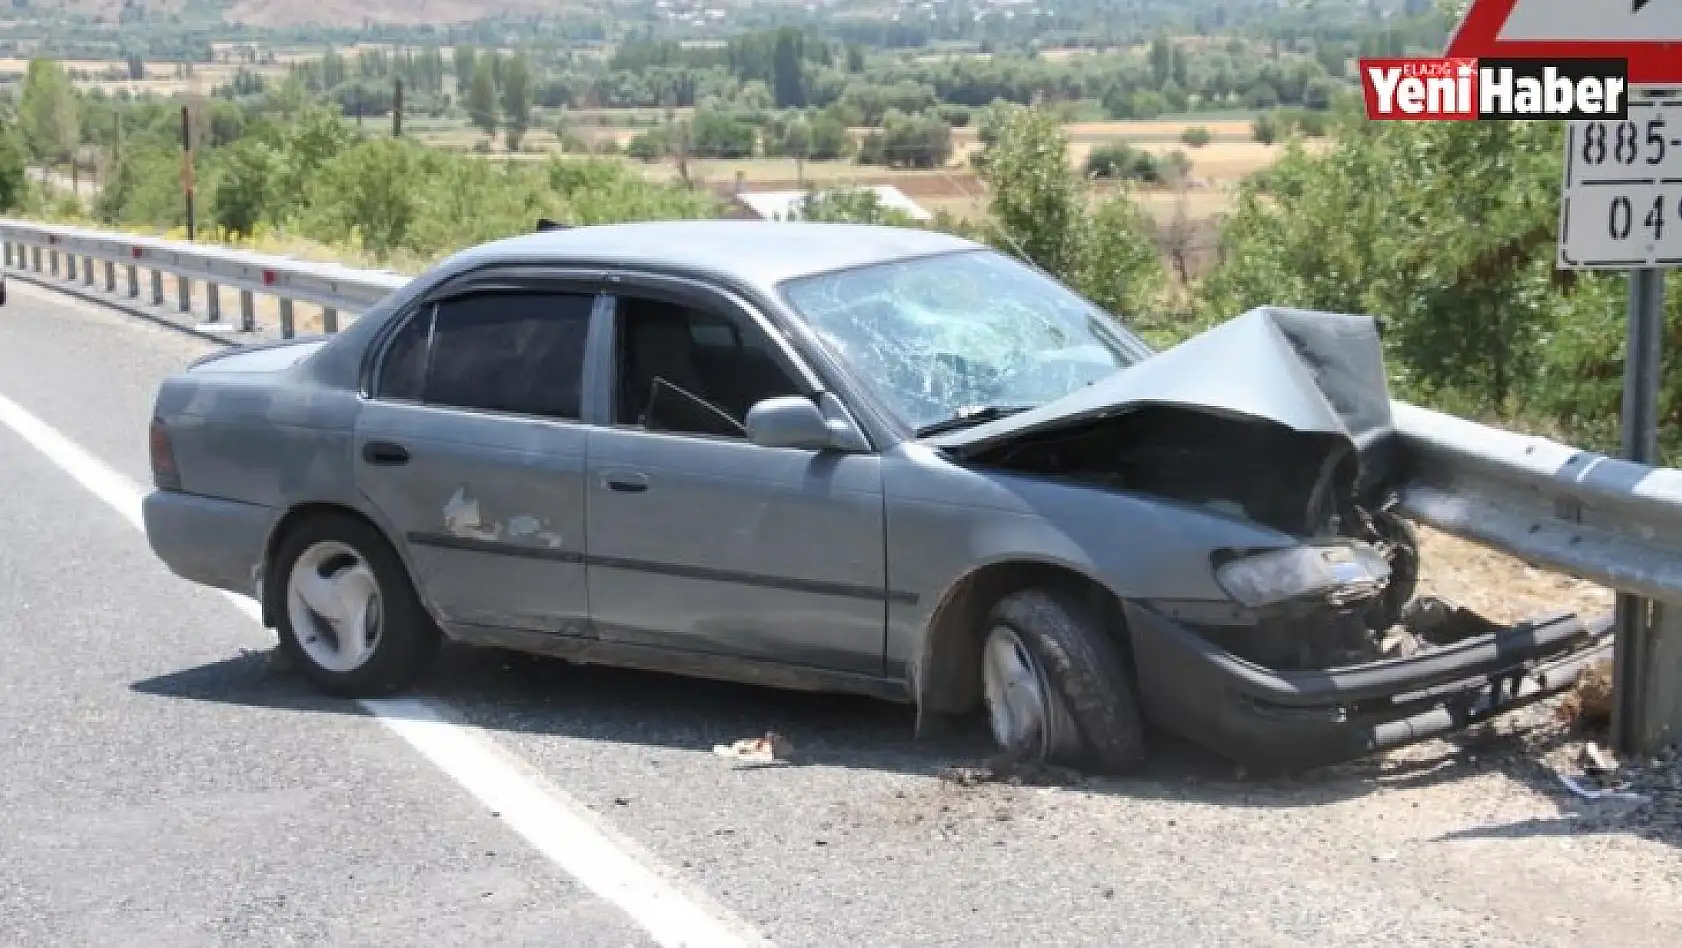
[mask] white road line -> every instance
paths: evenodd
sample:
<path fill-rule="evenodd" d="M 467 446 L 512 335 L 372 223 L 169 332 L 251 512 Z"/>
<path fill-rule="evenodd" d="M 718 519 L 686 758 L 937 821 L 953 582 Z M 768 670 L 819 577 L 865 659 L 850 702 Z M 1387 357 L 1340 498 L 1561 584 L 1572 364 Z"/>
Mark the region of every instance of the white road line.
<path fill-rule="evenodd" d="M 400 698 L 359 701 L 369 712 L 488 808 L 550 860 L 595 894 L 619 908 L 663 946 L 715 946 L 768 945 L 751 927 L 698 893 L 689 895 L 651 866 L 652 858 L 631 855 L 638 847 L 611 830 L 580 802 L 523 768 L 493 740 L 452 721 L 448 712 L 420 699 Z M 9 399 L 0 394 L 0 420 L 138 530 L 144 530 L 142 507 L 145 490 Z M 252 620 L 261 621 L 256 600 L 225 591 L 224 596 Z"/>

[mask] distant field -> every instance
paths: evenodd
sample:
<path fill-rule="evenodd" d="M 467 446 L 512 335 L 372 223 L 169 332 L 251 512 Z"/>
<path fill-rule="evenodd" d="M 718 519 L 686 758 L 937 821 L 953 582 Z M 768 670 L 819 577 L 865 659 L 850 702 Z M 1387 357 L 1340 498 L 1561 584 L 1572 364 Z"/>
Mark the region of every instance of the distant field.
<path fill-rule="evenodd" d="M 1251 140 L 1249 119 L 1225 118 L 1204 120 L 1188 119 L 1072 123 L 1064 127 L 1070 141 L 1069 162 L 1081 168 L 1094 148 L 1118 140 L 1158 156 L 1179 150 L 1191 160 L 1191 185 L 1184 197 L 1187 215 L 1199 221 L 1228 210 L 1237 182 L 1275 162 L 1283 152 L 1282 145 L 1265 145 Z M 945 210 L 959 217 L 975 217 L 985 205 L 982 183 L 970 169 L 967 159 L 981 147 L 972 128 L 954 129 L 954 156 L 947 168 L 932 170 L 895 169 L 860 165 L 848 160 L 799 162 L 781 157 L 734 160 L 698 159 L 688 162 L 690 179 L 710 186 L 731 186 L 739 179 L 743 187 L 764 190 L 794 189 L 811 184 L 831 186 L 891 184 L 932 211 Z M 570 131 L 594 145 L 612 138 L 621 148 L 643 129 L 626 125 L 662 119 L 663 111 L 623 109 L 568 113 Z M 406 127 L 420 140 L 435 147 L 471 152 L 486 136 L 454 120 L 411 119 Z M 500 157 L 541 158 L 560 146 L 551 128 L 533 128 L 522 145 L 523 155 L 506 156 L 499 134 L 489 154 Z M 1138 189 L 1137 198 L 1161 220 L 1173 216 L 1179 196 L 1169 190 Z M 651 180 L 674 180 L 680 176 L 675 161 L 635 162 L 635 166 Z M 1199 149 L 1187 146 L 1179 138 L 1187 127 L 1208 127 L 1214 140 Z M 853 129 L 856 138 L 869 130 Z"/>
<path fill-rule="evenodd" d="M 463 23 L 503 14 L 514 16 L 553 14 L 569 8 L 590 9 L 559 0 L 314 0 L 305 4 L 294 0 L 238 0 L 224 15 L 231 22 L 267 27 L 289 27 L 309 24 L 355 28 L 368 23 L 406 25 Z"/>
<path fill-rule="evenodd" d="M 176 75 L 177 64 L 171 62 L 149 61 L 144 64 L 145 79 L 133 80 L 127 78 L 127 64 L 119 60 L 60 60 L 61 65 L 72 75 L 73 84 L 84 90 L 98 89 L 110 95 L 122 89 L 136 95 L 148 93 L 161 96 L 189 93 L 208 94 L 215 86 L 227 84 L 242 67 L 237 63 L 194 64 L 192 77 L 181 78 Z M 0 57 L 0 75 L 23 75 L 28 69 L 28 59 L 13 57 Z M 284 65 L 246 67 L 257 73 L 269 75 L 285 75 Z M 106 79 L 106 75 L 125 77 Z"/>

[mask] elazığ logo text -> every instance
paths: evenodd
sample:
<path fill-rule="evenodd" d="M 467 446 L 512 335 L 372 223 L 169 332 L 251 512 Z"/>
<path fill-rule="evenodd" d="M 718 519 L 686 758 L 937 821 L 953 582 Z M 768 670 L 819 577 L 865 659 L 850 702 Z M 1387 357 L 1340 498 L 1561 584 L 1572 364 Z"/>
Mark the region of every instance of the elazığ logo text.
<path fill-rule="evenodd" d="M 1374 120 L 1478 120 L 1623 118 L 1627 115 L 1628 67 L 1626 59 L 1549 59 L 1388 58 L 1359 61 L 1367 117 Z"/>

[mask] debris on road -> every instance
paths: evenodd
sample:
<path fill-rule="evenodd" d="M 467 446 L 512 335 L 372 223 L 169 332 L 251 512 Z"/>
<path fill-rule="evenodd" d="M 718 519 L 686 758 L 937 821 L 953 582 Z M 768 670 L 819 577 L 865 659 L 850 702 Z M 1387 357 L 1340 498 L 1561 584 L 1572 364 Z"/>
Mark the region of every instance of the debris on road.
<path fill-rule="evenodd" d="M 1596 773 L 1607 774 L 1614 773 L 1618 769 L 1619 764 L 1615 756 L 1596 742 L 1590 741 L 1583 746 L 1582 764 L 1587 771 Z"/>
<path fill-rule="evenodd" d="M 1561 717 L 1565 720 L 1579 722 L 1584 725 L 1597 727 L 1609 725 L 1611 717 L 1613 692 L 1612 661 L 1608 659 L 1593 664 L 1583 671 L 1577 682 L 1560 706 Z"/>
<path fill-rule="evenodd" d="M 964 787 L 972 787 L 992 783 L 1046 787 L 1072 786 L 1084 783 L 1087 777 L 1075 770 L 1024 760 L 1008 752 L 989 759 L 976 766 L 954 766 L 942 768 L 936 773 L 940 779 Z"/>
<path fill-rule="evenodd" d="M 295 670 L 295 664 L 291 659 L 278 645 L 267 650 L 241 649 L 242 657 L 256 659 L 266 664 L 269 669 L 275 672 L 285 674 Z"/>
<path fill-rule="evenodd" d="M 1588 800 L 1614 800 L 1642 804 L 1650 802 L 1648 797 L 1638 793 L 1607 788 L 1589 789 L 1569 774 L 1561 773 L 1556 776 L 1564 786 L 1579 797 Z"/>
<path fill-rule="evenodd" d="M 765 764 L 788 761 L 793 756 L 793 745 L 788 739 L 773 731 L 767 731 L 763 737 L 741 739 L 729 745 L 715 745 L 712 750 L 715 755 L 748 763 Z"/>

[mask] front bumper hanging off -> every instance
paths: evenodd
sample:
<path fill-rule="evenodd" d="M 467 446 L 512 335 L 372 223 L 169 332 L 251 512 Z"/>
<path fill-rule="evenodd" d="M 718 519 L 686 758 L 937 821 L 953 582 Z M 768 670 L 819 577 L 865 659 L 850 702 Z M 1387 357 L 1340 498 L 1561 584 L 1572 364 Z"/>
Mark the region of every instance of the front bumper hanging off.
<path fill-rule="evenodd" d="M 1239 762 L 1260 767 L 1300 769 L 1339 762 L 1451 732 L 1571 688 L 1586 667 L 1613 654 L 1610 615 L 1587 624 L 1574 614 L 1564 613 L 1525 621 L 1411 656 L 1325 670 L 1277 671 L 1246 661 L 1144 605 L 1128 604 L 1127 619 L 1143 706 L 1154 723 Z"/>

